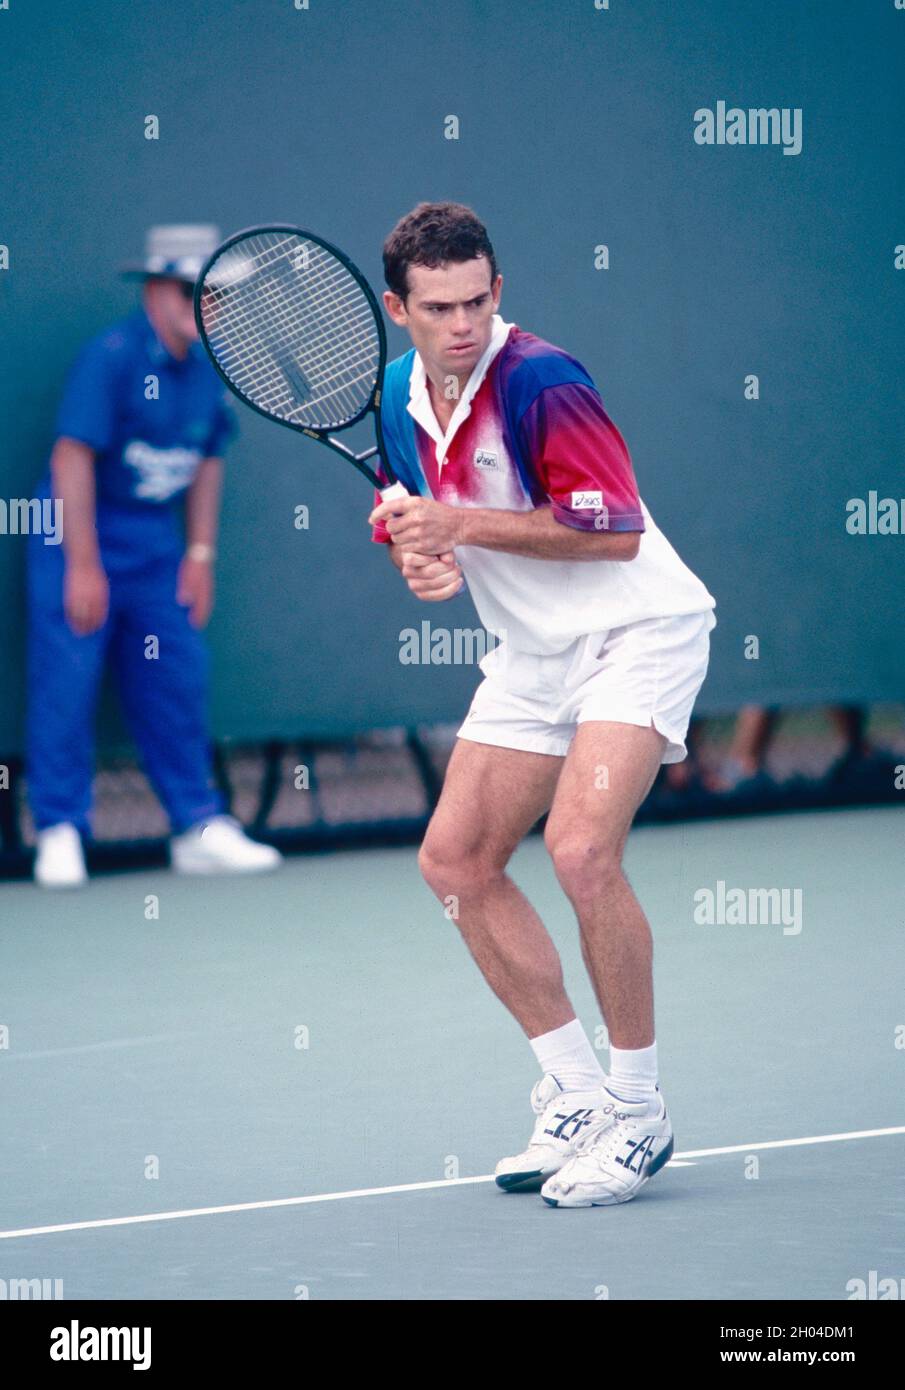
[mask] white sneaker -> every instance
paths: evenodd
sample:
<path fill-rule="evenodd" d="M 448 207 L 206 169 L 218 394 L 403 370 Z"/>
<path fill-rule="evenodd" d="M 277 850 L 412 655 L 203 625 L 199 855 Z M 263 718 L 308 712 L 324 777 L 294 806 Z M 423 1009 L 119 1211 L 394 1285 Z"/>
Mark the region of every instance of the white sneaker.
<path fill-rule="evenodd" d="M 533 1087 L 530 1100 L 532 1108 L 538 1117 L 529 1144 L 524 1152 L 501 1160 L 495 1170 L 496 1184 L 505 1191 L 536 1191 L 565 1164 L 575 1151 L 575 1142 L 585 1127 L 591 1123 L 601 1099 L 601 1088 L 586 1092 L 563 1091 L 553 1074 L 545 1074 Z"/>
<path fill-rule="evenodd" d="M 61 823 L 37 832 L 37 850 L 34 868 L 34 878 L 36 883 L 45 888 L 69 888 L 81 886 L 88 880 L 82 844 L 78 830 L 70 823 Z"/>
<path fill-rule="evenodd" d="M 282 856 L 278 850 L 250 839 L 237 820 L 227 815 L 218 815 L 171 839 L 171 867 L 179 874 L 233 874 L 267 872 L 276 869 L 282 862 Z"/>
<path fill-rule="evenodd" d="M 647 1102 L 631 1103 L 623 1101 L 604 1088 L 591 1122 L 577 1139 L 573 1156 L 544 1184 L 541 1193 L 543 1200 L 553 1207 L 583 1207 L 612 1205 L 632 1200 L 640 1190 L 671 1158 L 674 1146 L 673 1132 L 665 1104 L 658 1090 L 655 1111 Z"/>

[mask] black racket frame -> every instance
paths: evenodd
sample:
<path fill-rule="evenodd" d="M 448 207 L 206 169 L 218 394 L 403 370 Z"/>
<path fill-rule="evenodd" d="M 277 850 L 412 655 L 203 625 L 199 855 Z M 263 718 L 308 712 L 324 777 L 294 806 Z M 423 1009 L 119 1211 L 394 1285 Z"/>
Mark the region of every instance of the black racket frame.
<path fill-rule="evenodd" d="M 390 486 L 399 485 L 399 481 L 389 462 L 384 439 L 380 409 L 387 353 L 386 334 L 381 310 L 373 291 L 363 274 L 345 253 L 322 237 L 300 227 L 288 224 L 269 224 L 245 228 L 233 234 L 214 250 L 204 263 L 196 281 L 193 300 L 195 319 L 203 345 L 218 374 L 232 393 L 254 411 L 269 420 L 297 431 L 329 447 L 348 461 L 379 490 L 386 491 Z M 377 444 L 359 454 L 333 437 L 330 431 L 299 425 L 270 413 L 257 405 L 235 386 L 221 368 L 208 339 L 201 312 L 201 303 L 205 278 L 212 265 L 227 251 L 236 244 L 251 237 L 269 233 L 297 235 L 320 246 L 342 263 L 359 284 L 373 312 L 378 334 L 379 360 L 375 383 L 368 400 L 355 416 L 334 429 L 346 430 L 357 424 L 370 412 L 374 413 Z M 387 481 L 382 481 L 366 461 L 377 456 Z"/>

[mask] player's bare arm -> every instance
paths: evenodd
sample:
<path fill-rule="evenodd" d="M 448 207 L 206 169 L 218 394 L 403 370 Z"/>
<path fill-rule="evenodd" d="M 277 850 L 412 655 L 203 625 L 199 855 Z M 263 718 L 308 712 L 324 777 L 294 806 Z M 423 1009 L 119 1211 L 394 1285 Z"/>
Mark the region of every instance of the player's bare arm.
<path fill-rule="evenodd" d="M 411 497 L 380 504 L 371 514 L 369 521 L 372 525 L 383 522 L 396 547 L 425 554 L 437 554 L 458 545 L 469 545 L 534 558 L 557 560 L 632 560 L 638 554 L 640 532 L 589 532 L 564 525 L 556 520 L 550 506 L 540 506 L 529 512 L 479 508 L 461 508 L 420 497 Z"/>

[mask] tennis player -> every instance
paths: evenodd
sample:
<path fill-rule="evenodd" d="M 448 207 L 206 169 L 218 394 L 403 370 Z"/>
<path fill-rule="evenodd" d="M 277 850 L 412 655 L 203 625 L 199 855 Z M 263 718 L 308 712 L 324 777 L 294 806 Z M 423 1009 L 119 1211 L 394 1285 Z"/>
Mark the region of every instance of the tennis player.
<path fill-rule="evenodd" d="M 198 341 L 192 299 L 195 278 L 219 239 L 215 226 L 177 225 L 149 229 L 144 260 L 124 266 L 124 273 L 142 280 L 142 305 L 85 345 L 69 375 L 58 412 L 50 468 L 36 494 L 63 500 L 63 546 L 47 548 L 35 534 L 29 543 L 27 785 L 37 836 L 35 882 L 49 888 L 77 887 L 86 881 L 82 837 L 89 832 L 96 704 L 102 673 L 108 662 L 115 671 L 125 711 L 148 774 L 171 820 L 171 864 L 179 873 L 241 873 L 273 869 L 282 861 L 278 850 L 251 840 L 226 810 L 212 775 L 207 717 L 207 655 L 201 631 L 210 617 L 223 450 L 234 429 L 221 385 Z M 185 502 L 185 535 L 176 514 L 180 500 Z"/>
<path fill-rule="evenodd" d="M 421 872 L 441 901 L 457 904 L 457 924 L 486 981 L 524 1029 L 543 1074 L 530 1095 L 536 1122 L 526 1150 L 499 1162 L 495 1178 L 502 1189 L 537 1191 L 552 1206 L 583 1207 L 628 1201 L 670 1159 L 673 1130 L 658 1084 L 650 927 L 620 864 L 630 826 L 662 763 L 682 761 L 691 709 L 707 670 L 715 600 L 663 536 L 639 496 L 630 456 L 587 371 L 572 356 L 499 316 L 502 281 L 486 229 L 470 208 L 448 202 L 420 204 L 397 224 L 383 245 L 387 313 L 410 334 L 413 348 L 388 366 L 381 407 L 391 465 L 415 496 L 377 505 L 368 519 L 413 593 L 431 603 L 454 597 L 465 579 L 484 627 L 501 641 L 480 663 L 484 677 L 463 724 L 420 855 Z M 558 954 L 537 913 L 505 871 L 513 850 L 549 808 L 544 841 L 579 924 L 583 955 L 610 1037 L 609 1071 L 606 1075 L 567 995 Z"/>

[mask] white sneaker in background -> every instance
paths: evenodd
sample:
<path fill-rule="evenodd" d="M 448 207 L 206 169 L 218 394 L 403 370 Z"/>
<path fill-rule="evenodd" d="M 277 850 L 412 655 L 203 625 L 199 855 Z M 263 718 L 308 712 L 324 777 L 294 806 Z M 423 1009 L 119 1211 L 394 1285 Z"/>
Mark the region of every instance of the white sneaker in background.
<path fill-rule="evenodd" d="M 282 854 L 273 847 L 254 841 L 247 836 L 238 821 L 227 815 L 218 815 L 171 839 L 171 865 L 175 872 L 182 874 L 232 874 L 266 872 L 276 869 L 282 862 Z"/>
<path fill-rule="evenodd" d="M 37 850 L 34 867 L 34 881 L 44 888 L 71 888 L 83 885 L 87 880 L 87 875 L 81 838 L 75 826 L 69 823 L 62 823 L 37 832 Z"/>

